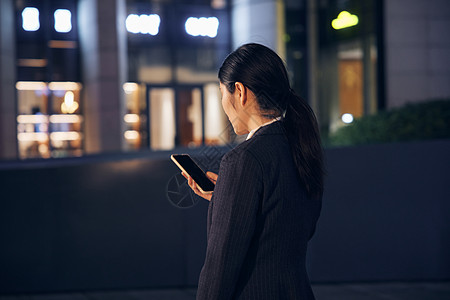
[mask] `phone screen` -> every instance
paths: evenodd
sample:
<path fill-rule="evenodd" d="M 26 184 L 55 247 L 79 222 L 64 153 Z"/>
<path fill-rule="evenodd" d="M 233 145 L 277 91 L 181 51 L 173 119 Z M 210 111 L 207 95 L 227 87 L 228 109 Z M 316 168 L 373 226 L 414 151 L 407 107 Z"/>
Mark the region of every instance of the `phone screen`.
<path fill-rule="evenodd" d="M 209 179 L 203 171 L 192 159 L 189 155 L 185 154 L 180 154 L 176 155 L 171 155 L 171 159 L 184 171 L 190 175 L 201 189 L 204 192 L 213 192 L 215 186 L 213 182 Z"/>

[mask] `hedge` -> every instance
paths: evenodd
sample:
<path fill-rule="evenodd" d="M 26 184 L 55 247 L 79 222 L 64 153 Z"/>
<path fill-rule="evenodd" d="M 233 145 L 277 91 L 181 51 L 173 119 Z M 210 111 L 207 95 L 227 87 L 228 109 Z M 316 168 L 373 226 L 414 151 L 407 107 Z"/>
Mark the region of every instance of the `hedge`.
<path fill-rule="evenodd" d="M 450 99 L 435 100 L 406 105 L 402 107 L 366 116 L 356 119 L 350 124 L 340 128 L 335 132 L 329 135 L 329 139 L 324 143 L 328 146 L 342 146 L 392 142 L 450 138 Z"/>

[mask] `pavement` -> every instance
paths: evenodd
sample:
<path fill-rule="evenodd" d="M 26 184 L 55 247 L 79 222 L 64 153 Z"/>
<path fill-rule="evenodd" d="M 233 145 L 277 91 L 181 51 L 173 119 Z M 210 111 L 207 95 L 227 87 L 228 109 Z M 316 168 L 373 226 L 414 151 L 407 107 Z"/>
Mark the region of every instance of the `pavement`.
<path fill-rule="evenodd" d="M 450 281 L 446 282 L 397 282 L 363 283 L 313 284 L 313 289 L 317 300 L 382 300 L 450 300 Z M 93 291 L 65 293 L 34 294 L 20 295 L 0 295 L 0 300 L 195 300 L 196 288 L 189 288 L 187 289 L 160 289 L 138 290 Z"/>

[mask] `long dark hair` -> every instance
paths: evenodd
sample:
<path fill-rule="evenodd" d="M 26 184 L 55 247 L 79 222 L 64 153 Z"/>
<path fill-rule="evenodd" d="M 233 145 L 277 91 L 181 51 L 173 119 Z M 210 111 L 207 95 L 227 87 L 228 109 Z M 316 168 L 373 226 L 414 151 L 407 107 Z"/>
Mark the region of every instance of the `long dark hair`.
<path fill-rule="evenodd" d="M 235 93 L 235 82 L 240 82 L 254 93 L 257 99 L 262 115 L 266 117 L 274 117 L 283 116 L 282 121 L 289 143 L 295 164 L 297 168 L 300 181 L 305 188 L 309 196 L 316 199 L 321 197 L 323 193 L 323 179 L 324 175 L 323 154 L 316 117 L 309 105 L 290 88 L 288 74 L 281 58 L 272 50 L 260 44 L 250 43 L 242 46 L 227 56 L 219 70 L 218 76 L 220 81 L 230 93 Z"/>

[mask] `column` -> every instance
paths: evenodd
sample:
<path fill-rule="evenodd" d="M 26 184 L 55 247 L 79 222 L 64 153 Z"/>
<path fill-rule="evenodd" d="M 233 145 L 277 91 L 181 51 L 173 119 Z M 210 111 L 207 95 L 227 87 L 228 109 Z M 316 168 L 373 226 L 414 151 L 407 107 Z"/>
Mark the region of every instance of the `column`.
<path fill-rule="evenodd" d="M 85 114 L 85 147 L 87 153 L 112 152 L 117 152 L 122 150 L 124 146 L 124 129 L 125 99 L 122 87 L 126 80 L 127 66 L 126 30 L 125 26 L 126 10 L 125 0 L 79 0 L 79 23 L 80 45 L 82 57 L 84 110 Z"/>
<path fill-rule="evenodd" d="M 318 16 L 317 0 L 307 0 L 307 10 L 306 14 L 307 18 L 307 57 L 308 63 L 307 72 L 308 80 L 308 100 L 310 105 L 316 114 L 318 119 L 325 117 L 320 114 L 321 111 L 319 106 L 318 87 L 318 55 L 319 51 L 318 40 Z"/>
<path fill-rule="evenodd" d="M 12 0 L 2 0 L 0 3 L 0 159 L 13 159 L 17 158 L 17 134 L 16 113 L 16 97 L 15 84 L 16 80 L 15 49 L 15 14 Z"/>
<path fill-rule="evenodd" d="M 264 1 L 252 0 L 233 0 L 231 12 L 232 24 L 232 47 L 234 49 L 243 44 L 251 42 L 261 43 L 276 51 L 284 60 L 285 57 L 285 43 L 283 39 L 285 32 L 285 25 L 284 4 L 282 0 L 268 0 Z"/>

